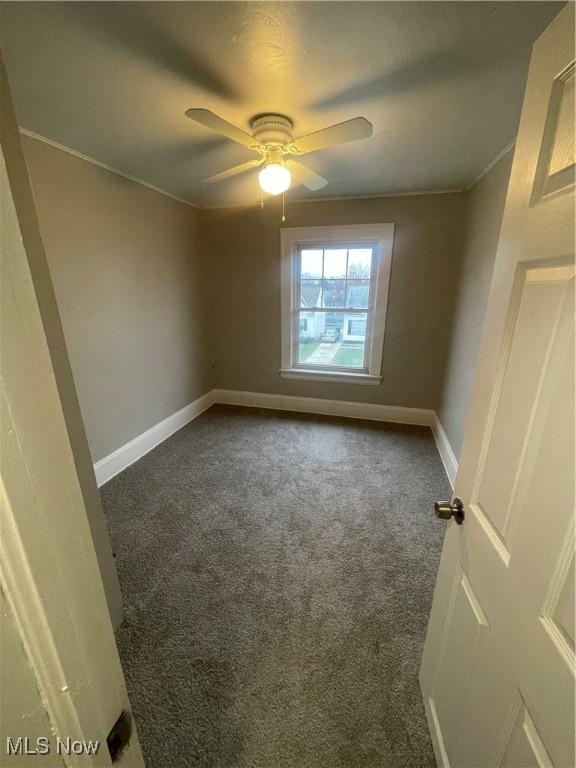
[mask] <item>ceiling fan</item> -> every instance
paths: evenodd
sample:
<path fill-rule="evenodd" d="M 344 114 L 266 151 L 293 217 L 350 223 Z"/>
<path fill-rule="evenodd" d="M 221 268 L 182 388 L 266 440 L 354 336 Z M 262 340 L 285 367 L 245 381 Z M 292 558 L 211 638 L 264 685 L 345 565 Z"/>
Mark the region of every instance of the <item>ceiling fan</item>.
<path fill-rule="evenodd" d="M 292 138 L 293 121 L 284 115 L 276 114 L 263 114 L 255 116 L 250 122 L 251 135 L 233 125 L 209 110 L 192 108 L 186 111 L 187 116 L 198 123 L 231 139 L 258 153 L 259 158 L 233 167 L 213 175 L 202 181 L 210 183 L 222 181 L 260 166 L 259 182 L 262 189 L 272 195 L 280 194 L 290 187 L 293 175 L 297 182 L 302 184 L 312 191 L 320 189 L 328 184 L 328 180 L 293 158 L 331 146 L 370 137 L 373 131 L 373 125 L 363 117 L 354 118 L 296 139 Z"/>

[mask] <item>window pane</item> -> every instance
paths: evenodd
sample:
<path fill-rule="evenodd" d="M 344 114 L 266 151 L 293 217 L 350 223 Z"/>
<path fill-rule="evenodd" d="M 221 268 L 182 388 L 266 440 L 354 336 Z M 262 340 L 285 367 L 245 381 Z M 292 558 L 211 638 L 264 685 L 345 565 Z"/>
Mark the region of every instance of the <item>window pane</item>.
<path fill-rule="evenodd" d="M 327 307 L 345 307 L 345 300 L 346 280 L 342 279 L 330 280 L 323 279 L 323 302 L 322 306 Z"/>
<path fill-rule="evenodd" d="M 322 306 L 321 301 L 321 280 L 302 280 L 300 286 L 301 297 L 300 304 L 301 307 L 318 307 Z"/>
<path fill-rule="evenodd" d="M 347 249 L 333 249 L 324 251 L 324 278 L 346 278 L 347 258 Z"/>
<path fill-rule="evenodd" d="M 347 275 L 349 279 L 367 279 L 371 276 L 372 248 L 368 248 L 366 249 L 350 249 L 348 257 L 348 271 Z"/>
<path fill-rule="evenodd" d="M 299 316 L 299 346 L 297 359 L 299 363 L 315 366 L 346 368 L 364 368 L 366 323 L 367 315 L 363 313 L 329 312 L 314 312 L 300 311 Z"/>
<path fill-rule="evenodd" d="M 322 278 L 322 250 L 301 250 L 301 278 Z"/>
<path fill-rule="evenodd" d="M 369 280 L 349 280 L 347 286 L 346 307 L 363 308 L 368 308 L 370 282 Z"/>

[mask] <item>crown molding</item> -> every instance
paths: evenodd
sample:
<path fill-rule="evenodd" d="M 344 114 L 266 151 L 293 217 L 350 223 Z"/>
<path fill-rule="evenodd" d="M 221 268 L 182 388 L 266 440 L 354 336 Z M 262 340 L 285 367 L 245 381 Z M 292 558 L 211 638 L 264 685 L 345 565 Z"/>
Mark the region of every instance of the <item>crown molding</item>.
<path fill-rule="evenodd" d="M 483 177 L 512 149 L 515 146 L 516 138 L 509 143 L 481 172 L 465 187 L 463 191 L 469 191 L 480 182 Z"/>
<path fill-rule="evenodd" d="M 244 209 L 259 207 L 260 203 L 241 203 L 219 204 L 201 206 L 172 194 L 134 176 L 122 172 L 115 168 L 84 154 L 25 128 L 19 127 L 20 133 L 34 140 L 38 141 L 97 166 L 112 173 L 197 210 Z M 403 192 L 375 193 L 377 194 L 337 196 L 311 197 L 289 201 L 295 204 L 338 201 L 409 197 L 416 196 L 447 195 L 470 191 L 515 145 L 517 139 L 513 139 L 467 186 L 459 188 L 418 190 Z M 275 202 L 275 198 L 270 197 L 264 202 Z"/>
<path fill-rule="evenodd" d="M 126 179 L 169 198 L 198 210 L 199 206 L 192 202 L 176 196 L 162 189 L 131 175 L 122 172 L 115 168 L 66 146 L 23 127 L 19 127 L 19 132 L 24 135 L 32 139 L 46 144 L 52 147 L 99 167 L 116 175 Z"/>
<path fill-rule="evenodd" d="M 309 197 L 291 200 L 287 199 L 285 204 L 303 204 L 321 202 L 374 199 L 389 198 L 395 198 L 417 196 L 444 195 L 463 192 L 465 188 L 455 188 L 453 189 L 431 190 L 425 190 L 391 193 L 381 193 L 365 195 L 334 196 L 318 197 Z M 260 201 L 248 204 L 236 203 L 208 205 L 202 207 L 203 210 L 210 210 L 240 208 L 247 208 L 260 207 Z M 278 202 L 282 199 L 278 195 L 278 198 L 271 197 L 264 200 L 264 204 Z"/>

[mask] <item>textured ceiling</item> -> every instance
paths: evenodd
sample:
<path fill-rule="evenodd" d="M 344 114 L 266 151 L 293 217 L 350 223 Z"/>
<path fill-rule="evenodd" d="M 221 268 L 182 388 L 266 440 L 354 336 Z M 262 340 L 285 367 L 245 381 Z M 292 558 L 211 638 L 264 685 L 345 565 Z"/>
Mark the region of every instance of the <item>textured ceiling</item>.
<path fill-rule="evenodd" d="M 0 39 L 21 126 L 159 188 L 201 206 L 253 202 L 259 198 L 255 171 L 217 185 L 201 184 L 201 178 L 253 157 L 251 152 L 191 122 L 183 114 L 188 107 L 205 107 L 247 130 L 250 116 L 269 110 L 293 117 L 296 137 L 360 114 L 374 123 L 375 135 L 365 141 L 324 150 L 307 156 L 307 164 L 331 181 L 319 194 L 297 187 L 290 191 L 290 198 L 366 195 L 463 188 L 515 137 L 531 45 L 563 4 L 551 2 L 223 2 L 1 2 Z"/>

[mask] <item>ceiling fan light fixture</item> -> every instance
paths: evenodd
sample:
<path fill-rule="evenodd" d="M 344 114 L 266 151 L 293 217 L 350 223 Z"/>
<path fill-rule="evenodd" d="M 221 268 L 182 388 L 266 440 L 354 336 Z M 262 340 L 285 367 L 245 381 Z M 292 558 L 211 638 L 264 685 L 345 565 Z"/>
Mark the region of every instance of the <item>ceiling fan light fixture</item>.
<path fill-rule="evenodd" d="M 238 143 L 259 154 L 259 161 L 243 163 L 210 176 L 202 180 L 209 183 L 226 180 L 258 166 L 266 166 L 259 172 L 259 183 L 262 190 L 273 196 L 281 194 L 291 187 L 293 170 L 296 184 L 302 184 L 313 192 L 328 185 L 328 180 L 292 157 L 369 137 L 373 134 L 373 125 L 365 117 L 356 117 L 293 140 L 292 132 L 295 124 L 285 115 L 268 113 L 256 115 L 250 122 L 251 135 L 233 125 L 209 110 L 200 108 L 191 108 L 186 111 L 186 116 L 197 123 Z M 289 159 L 289 169 L 285 163 L 286 155 Z"/>
<path fill-rule="evenodd" d="M 267 164 L 259 173 L 259 183 L 262 190 L 272 195 L 277 195 L 285 191 L 290 187 L 291 181 L 291 172 L 286 166 L 276 163 Z"/>

